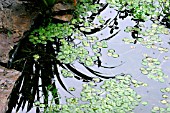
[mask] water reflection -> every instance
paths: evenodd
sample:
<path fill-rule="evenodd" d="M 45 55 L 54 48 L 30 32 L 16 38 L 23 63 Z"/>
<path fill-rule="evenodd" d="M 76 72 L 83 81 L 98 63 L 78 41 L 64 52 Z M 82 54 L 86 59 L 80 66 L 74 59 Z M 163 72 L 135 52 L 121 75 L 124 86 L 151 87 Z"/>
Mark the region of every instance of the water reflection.
<path fill-rule="evenodd" d="M 43 103 L 47 105 L 49 100 L 48 95 L 48 91 L 51 91 L 54 98 L 57 94 L 58 86 L 51 80 L 55 79 L 60 85 L 59 90 L 63 89 L 67 91 L 67 95 L 76 96 L 68 91 L 66 85 L 69 86 L 73 84 L 71 79 L 67 82 L 63 82 L 61 75 L 60 68 L 67 69 L 74 73 L 76 79 L 82 82 L 92 80 L 94 76 L 97 76 L 105 79 L 110 78 L 114 78 L 114 76 L 107 76 L 110 75 L 114 75 L 122 73 L 129 73 L 135 78 L 141 81 L 141 80 L 154 87 L 148 87 L 148 89 L 136 89 L 144 98 L 146 100 L 151 101 L 152 105 L 147 108 L 149 112 L 153 104 L 159 104 L 159 103 L 154 100 L 154 98 L 159 99 L 161 98 L 161 93 L 155 90 L 158 88 L 164 87 L 164 85 L 168 86 L 168 84 L 161 84 L 161 85 L 157 82 L 153 81 L 142 75 L 139 69 L 141 66 L 141 62 L 144 54 L 148 54 L 149 56 L 153 56 L 158 57 L 162 55 L 156 50 L 151 51 L 134 41 L 134 43 L 128 45 L 122 42 L 122 38 L 127 37 L 138 38 L 138 32 L 126 33 L 123 31 L 127 25 L 138 27 L 139 22 L 138 20 L 132 21 L 127 10 L 121 11 L 116 11 L 108 7 L 108 4 L 105 4 L 99 11 L 99 12 L 88 17 L 92 22 L 96 22 L 98 24 L 95 20 L 96 15 L 101 15 L 107 19 L 104 24 L 95 29 L 91 30 L 91 32 L 81 32 L 85 35 L 96 35 L 102 40 L 107 40 L 109 48 L 113 48 L 119 53 L 120 57 L 116 59 L 110 58 L 106 55 L 106 50 L 100 51 L 103 56 L 98 58 L 97 66 L 91 67 L 90 68 L 83 65 L 78 62 L 72 65 L 66 64 L 62 64 L 60 61 L 56 60 L 56 51 L 58 52 L 60 44 L 57 38 L 54 43 L 49 42 L 45 45 L 33 46 L 26 38 L 21 41 L 14 51 L 11 52 L 11 60 L 10 64 L 11 68 L 13 68 L 22 72 L 22 74 L 16 82 L 15 86 L 12 93 L 11 93 L 8 112 L 12 111 L 13 107 L 17 106 L 16 108 L 17 112 L 21 107 L 23 110 L 26 105 L 28 112 L 33 106 L 33 102 L 36 100 L 40 100 L 41 97 L 43 97 Z M 163 67 L 168 75 L 170 73 L 167 67 L 170 65 L 166 61 L 163 66 Z M 162 20 L 162 24 L 169 25 L 166 21 L 166 15 Z M 41 57 L 37 60 L 36 60 L 31 56 L 37 54 Z M 138 106 L 136 111 L 141 111 L 142 106 Z M 148 95 L 154 95 L 153 98 L 148 99 Z M 59 104 L 59 99 L 56 99 L 54 103 Z M 106 65 L 113 68 L 101 68 Z M 36 108 L 36 112 L 40 112 L 40 108 Z M 151 23 L 151 21 L 147 21 L 146 25 Z M 44 95 L 40 95 L 40 88 L 42 92 Z M 57 48 L 53 48 L 53 44 L 55 44 Z M 169 52 L 164 54 L 168 57 Z M 48 86 L 53 86 L 49 89 L 47 89 Z M 165 38 L 164 42 L 168 41 Z M 77 28 L 81 28 L 78 25 Z M 105 73 L 104 77 L 102 74 Z M 66 95 L 61 95 L 63 97 Z M 81 68 L 78 66 L 81 65 Z"/>

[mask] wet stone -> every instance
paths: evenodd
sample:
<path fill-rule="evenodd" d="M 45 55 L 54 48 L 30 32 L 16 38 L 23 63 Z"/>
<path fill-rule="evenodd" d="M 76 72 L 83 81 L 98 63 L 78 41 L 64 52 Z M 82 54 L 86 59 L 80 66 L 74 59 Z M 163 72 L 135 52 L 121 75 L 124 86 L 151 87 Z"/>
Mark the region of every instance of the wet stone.
<path fill-rule="evenodd" d="M 34 8 L 33 4 L 27 4 L 27 5 L 22 2 L 20 2 L 17 0 L 0 0 L 0 62 L 7 63 L 8 59 L 8 54 L 10 50 L 14 47 L 22 37 L 25 31 L 28 31 L 33 23 L 34 19 L 38 16 L 39 10 L 38 8 Z"/>
<path fill-rule="evenodd" d="M 17 80 L 21 73 L 12 69 L 7 69 L 1 66 L 0 67 L 0 109 L 1 113 L 4 113 L 7 108 L 8 98 L 12 90 L 16 80 Z"/>

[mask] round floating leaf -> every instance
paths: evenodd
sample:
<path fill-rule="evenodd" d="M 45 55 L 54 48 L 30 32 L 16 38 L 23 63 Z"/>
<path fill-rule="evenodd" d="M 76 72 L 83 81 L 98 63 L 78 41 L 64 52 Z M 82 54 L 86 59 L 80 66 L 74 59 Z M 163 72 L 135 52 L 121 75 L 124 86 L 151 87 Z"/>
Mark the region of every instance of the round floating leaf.
<path fill-rule="evenodd" d="M 142 70 L 141 73 L 145 75 L 149 74 L 147 70 Z"/>
<path fill-rule="evenodd" d="M 84 27 L 80 27 L 81 32 L 82 31 L 85 31 L 86 28 Z"/>
<path fill-rule="evenodd" d="M 131 32 L 133 29 L 133 27 L 131 26 L 127 26 L 125 30 L 123 31 L 127 32 Z"/>
<path fill-rule="evenodd" d="M 34 60 L 36 60 L 36 61 L 41 57 L 37 54 L 35 55 L 33 55 Z"/>
<path fill-rule="evenodd" d="M 45 108 L 46 107 L 45 104 L 40 104 L 39 107 L 41 108 Z"/>
<path fill-rule="evenodd" d="M 149 85 L 145 83 L 144 82 L 143 86 L 146 87 Z"/>
<path fill-rule="evenodd" d="M 45 41 L 41 41 L 41 43 L 45 45 L 46 44 L 48 43 Z"/>
<path fill-rule="evenodd" d="M 91 45 L 85 40 L 82 41 L 82 42 L 84 46 L 89 47 Z"/>
<path fill-rule="evenodd" d="M 77 20 L 76 19 L 72 19 L 71 23 L 74 24 L 78 23 L 77 22 Z"/>
<path fill-rule="evenodd" d="M 39 106 L 41 104 L 39 103 L 41 102 L 38 101 L 34 102 L 35 107 L 36 106 Z"/>
<path fill-rule="evenodd" d="M 90 23 L 86 21 L 85 23 L 84 21 L 84 26 L 86 27 L 90 26 Z"/>
<path fill-rule="evenodd" d="M 46 38 L 47 37 L 43 36 L 38 37 L 42 40 L 46 40 Z"/>
<path fill-rule="evenodd" d="M 134 84 L 138 83 L 136 82 L 138 81 L 133 79 L 130 81 Z"/>
<path fill-rule="evenodd" d="M 150 72 L 150 70 L 151 72 L 153 68 L 149 67 L 145 69 Z"/>
<path fill-rule="evenodd" d="M 102 42 L 96 42 L 96 45 L 100 48 L 102 48 Z"/>
<path fill-rule="evenodd" d="M 85 31 L 87 32 L 91 32 L 91 29 L 90 28 L 86 28 Z"/>
<path fill-rule="evenodd" d="M 155 28 L 159 26 L 158 25 L 154 23 L 151 25 L 151 26 Z"/>
<path fill-rule="evenodd" d="M 92 49 L 94 53 L 98 53 L 100 51 L 97 49 Z"/>
<path fill-rule="evenodd" d="M 101 81 L 101 79 L 99 78 L 93 78 L 93 81 L 97 83 Z"/>
<path fill-rule="evenodd" d="M 153 108 L 154 111 L 159 111 L 161 109 L 159 107 L 155 106 Z"/>
<path fill-rule="evenodd" d="M 93 56 L 91 57 L 93 61 L 96 61 L 98 59 L 97 56 Z"/>
<path fill-rule="evenodd" d="M 145 40 L 142 38 L 137 38 L 137 41 L 142 42 Z"/>
<path fill-rule="evenodd" d="M 95 86 L 96 84 L 92 81 L 88 83 L 90 86 Z"/>
<path fill-rule="evenodd" d="M 108 46 L 106 41 L 103 41 L 102 44 L 102 48 L 107 48 Z"/>
<path fill-rule="evenodd" d="M 99 47 L 95 44 L 93 45 L 92 46 L 93 49 L 97 49 Z"/>
<path fill-rule="evenodd" d="M 151 48 L 151 45 L 147 45 L 146 48 L 149 48 L 147 49 Z"/>
<path fill-rule="evenodd" d="M 95 56 L 99 57 L 103 55 L 100 53 L 95 53 Z"/>
<path fill-rule="evenodd" d="M 108 56 L 112 56 L 114 54 L 110 53 L 107 53 Z"/>
<path fill-rule="evenodd" d="M 168 87 L 166 88 L 165 89 L 166 92 L 170 92 L 170 87 Z"/>
<path fill-rule="evenodd" d="M 143 61 L 142 64 L 142 65 L 147 66 L 148 64 L 148 63 Z"/>
<path fill-rule="evenodd" d="M 163 104 L 167 104 L 168 103 L 167 100 L 161 100 L 162 105 Z"/>
<path fill-rule="evenodd" d="M 163 88 L 162 88 L 159 90 L 163 93 L 165 93 L 167 91 Z"/>
<path fill-rule="evenodd" d="M 115 53 L 112 55 L 112 57 L 117 58 L 119 57 L 119 55 Z"/>
<path fill-rule="evenodd" d="M 170 112 L 170 107 L 169 107 L 165 110 L 168 112 Z"/>
<path fill-rule="evenodd" d="M 69 91 L 75 91 L 75 88 L 73 87 L 69 87 Z"/>
<path fill-rule="evenodd" d="M 95 64 L 93 63 L 95 62 L 86 60 L 85 63 L 86 66 L 91 66 Z"/>
<path fill-rule="evenodd" d="M 145 101 L 141 103 L 141 104 L 145 106 L 149 103 Z"/>
<path fill-rule="evenodd" d="M 164 60 L 168 60 L 169 58 L 169 56 L 164 56 L 164 58 L 163 56 Z"/>
<path fill-rule="evenodd" d="M 108 53 L 114 53 L 116 51 L 114 49 L 110 49 L 109 48 Z"/>
<path fill-rule="evenodd" d="M 102 24 L 105 23 L 105 20 L 101 19 L 98 21 Z"/>
<path fill-rule="evenodd" d="M 159 78 L 159 80 L 162 84 L 163 83 L 166 81 L 162 78 Z"/>
<path fill-rule="evenodd" d="M 161 96 L 164 98 L 168 98 L 168 95 L 164 94 Z"/>

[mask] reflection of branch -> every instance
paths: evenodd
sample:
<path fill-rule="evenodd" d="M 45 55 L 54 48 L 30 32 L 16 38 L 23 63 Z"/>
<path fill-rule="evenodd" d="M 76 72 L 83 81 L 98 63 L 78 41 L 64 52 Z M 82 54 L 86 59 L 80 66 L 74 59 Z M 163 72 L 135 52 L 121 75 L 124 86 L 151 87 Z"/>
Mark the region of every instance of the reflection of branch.
<path fill-rule="evenodd" d="M 94 71 L 94 70 L 92 70 L 92 69 L 86 66 L 83 66 L 93 74 L 97 76 L 105 79 L 109 79 L 109 78 L 115 78 L 116 75 L 113 76 L 102 76 L 101 74 L 99 74 L 100 72 Z M 122 73 L 122 74 L 119 75 L 122 75 L 122 76 L 125 75 L 125 74 Z M 116 66 L 114 68 L 119 66 Z M 120 66 L 120 65 L 119 65 Z"/>
<path fill-rule="evenodd" d="M 124 62 L 120 62 L 122 63 L 116 66 L 109 67 L 107 66 L 102 66 L 101 64 L 101 67 L 106 68 L 110 68 L 110 69 L 118 67 L 124 64 Z"/>
<path fill-rule="evenodd" d="M 65 64 L 70 71 L 72 71 L 72 72 L 86 80 L 92 80 L 92 77 L 90 77 L 80 72 L 73 67 L 69 64 Z"/>
<path fill-rule="evenodd" d="M 105 23 L 104 25 L 100 25 L 99 27 L 92 29 L 91 28 L 91 32 L 81 31 L 83 34 L 89 34 L 87 35 L 93 34 L 100 31 L 105 28 L 107 27 L 105 25 L 104 27 Z M 89 22 L 95 21 L 94 20 L 97 15 L 100 15 L 101 12 L 107 8 L 108 4 L 104 4 L 104 6 L 100 9 L 99 9 L 97 13 L 93 13 L 89 18 L 90 18 Z M 83 26 L 78 26 L 79 28 Z M 108 22 L 108 21 L 107 20 L 107 22 Z"/>
<path fill-rule="evenodd" d="M 101 12 L 107 8 L 108 4 L 106 4 L 100 9 L 99 9 L 97 13 L 93 13 L 89 18 L 91 19 L 92 22 L 94 20 L 96 16 L 100 14 Z"/>
<path fill-rule="evenodd" d="M 106 40 L 106 41 L 111 39 L 112 38 L 120 32 L 120 30 L 118 31 L 114 34 L 107 38 L 100 40 L 100 42 L 104 40 Z"/>
<path fill-rule="evenodd" d="M 58 81 L 63 88 L 63 89 L 69 93 L 73 96 L 73 94 L 68 91 L 60 77 L 60 75 L 58 71 L 57 64 L 54 63 L 54 72 L 56 75 Z"/>

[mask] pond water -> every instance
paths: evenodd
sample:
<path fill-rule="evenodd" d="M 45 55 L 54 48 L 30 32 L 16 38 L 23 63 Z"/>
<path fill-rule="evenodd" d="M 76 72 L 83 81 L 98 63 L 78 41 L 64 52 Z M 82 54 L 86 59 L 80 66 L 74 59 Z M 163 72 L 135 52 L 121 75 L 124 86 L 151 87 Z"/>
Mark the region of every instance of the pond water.
<path fill-rule="evenodd" d="M 115 66 L 117 65 L 118 67 L 111 69 L 98 68 L 97 66 L 94 66 L 93 69 L 101 72 L 107 75 L 114 75 L 122 73 L 130 74 L 135 79 L 143 82 L 148 84 L 148 87 L 145 87 L 135 88 L 135 91 L 142 96 L 142 101 L 146 101 L 150 104 L 146 106 L 141 105 L 137 106 L 134 111 L 136 113 L 143 113 L 143 112 L 147 113 L 151 113 L 152 106 L 156 106 L 165 107 L 164 105 L 160 103 L 160 100 L 164 99 L 162 97 L 163 93 L 159 92 L 161 88 L 169 87 L 170 83 L 170 79 L 168 77 L 163 84 L 157 81 L 150 79 L 146 76 L 141 73 L 140 69 L 142 66 L 141 62 L 144 57 L 145 53 L 146 55 L 159 59 L 161 62 L 161 69 L 162 67 L 164 73 L 169 76 L 170 74 L 170 61 L 168 60 L 164 60 L 163 56 L 169 56 L 170 52 L 162 53 L 157 50 L 153 49 L 149 49 L 142 45 L 138 43 L 136 44 L 130 43 L 132 44 L 126 44 L 121 40 L 126 37 L 131 37 L 130 33 L 128 33 L 124 32 L 124 29 L 128 26 L 134 26 L 135 24 L 136 23 L 132 22 L 130 17 L 125 18 L 127 19 L 122 20 L 120 19 L 118 20 L 120 32 L 114 37 L 108 41 L 108 48 L 111 49 L 111 48 L 115 50 L 120 56 L 119 58 L 115 58 L 109 57 L 107 55 L 107 50 L 103 50 L 101 59 L 103 65 L 111 66 Z M 107 7 L 101 14 L 106 20 L 110 18 L 114 18 L 115 17 L 117 12 L 112 10 L 114 9 L 112 8 Z M 75 87 L 76 91 L 72 94 L 76 95 L 78 91 L 82 91 L 78 84 L 82 84 L 81 83 L 75 80 L 74 82 L 72 79 L 68 79 L 64 82 L 69 86 Z M 168 43 L 170 40 L 170 35 L 160 35 L 163 42 L 162 42 L 157 45 L 169 48 L 170 47 Z M 102 38 L 103 37 L 107 37 L 111 34 L 109 28 L 105 28 L 105 29 L 95 34 L 95 35 Z M 65 97 L 72 97 L 68 94 L 63 92 L 66 92 L 62 90 L 58 90 L 62 93 L 59 94 L 62 94 L 62 98 L 61 103 L 65 103 Z M 150 26 L 152 22 L 150 21 L 146 21 L 148 22 L 144 22 L 145 26 L 150 27 Z M 81 67 L 77 64 L 74 65 L 83 72 L 84 72 L 84 68 L 80 68 Z M 167 96 L 170 96 L 169 92 Z M 124 63 L 121 65 L 119 64 Z M 109 12 L 112 11 L 112 13 Z M 58 88 L 61 89 L 63 88 Z"/>
<path fill-rule="evenodd" d="M 119 33 L 107 40 L 108 48 L 101 49 L 101 54 L 100 59 L 97 63 L 101 62 L 101 66 L 98 65 L 90 66 L 91 69 L 102 73 L 102 76 L 106 76 L 109 77 L 124 74 L 130 74 L 134 80 L 140 81 L 145 83 L 148 85 L 145 87 L 137 87 L 131 86 L 132 89 L 142 96 L 141 101 L 149 103 L 146 105 L 142 105 L 142 103 L 135 107 L 134 113 L 151 113 L 151 111 L 154 106 L 158 106 L 164 108 L 168 107 L 170 102 L 170 92 L 166 93 L 161 92 L 160 89 L 170 87 L 170 44 L 169 46 L 170 39 L 170 35 L 158 34 L 162 41 L 163 42 L 155 42 L 155 44 L 151 44 L 153 48 L 148 47 L 147 44 L 142 44 L 142 42 L 138 41 L 135 44 L 135 40 L 130 33 L 125 32 L 126 26 L 135 26 L 137 23 L 131 20 L 132 19 L 131 15 L 123 19 L 117 18 L 118 26 L 119 28 L 113 30 L 113 33 L 110 33 L 112 28 L 108 26 L 98 32 L 92 34 L 91 36 L 97 36 L 100 40 L 105 39 L 109 37 L 114 33 L 118 32 Z M 11 100 L 16 100 L 20 97 L 18 100 L 19 104 L 19 108 L 15 107 L 13 110 L 14 113 L 16 109 L 20 109 L 19 112 L 24 112 L 28 110 L 26 109 L 31 109 L 30 113 L 39 112 L 39 110 L 36 111 L 36 107 L 32 107 L 32 103 L 36 100 L 43 102 L 45 97 L 42 92 L 48 92 L 42 87 L 47 87 L 54 82 L 53 86 L 56 86 L 61 97 L 60 104 L 66 104 L 66 98 L 75 97 L 81 97 L 80 93 L 82 89 L 82 84 L 86 83 L 81 79 L 79 80 L 75 78 L 65 78 L 62 76 L 60 76 L 62 81 L 63 82 L 58 82 L 57 72 L 50 72 L 55 71 L 54 67 L 62 71 L 61 65 L 55 65 L 53 60 L 48 60 L 52 57 L 49 57 L 53 51 L 50 44 L 44 47 L 31 46 L 26 38 L 25 41 L 21 41 L 17 55 L 16 54 L 16 59 L 20 59 L 24 57 L 23 61 L 20 62 L 20 65 L 17 64 L 12 67 L 19 70 L 23 73 L 17 83 L 15 90 L 12 95 L 17 95 L 17 98 L 11 97 Z M 154 58 L 159 60 L 160 64 L 157 65 L 163 74 L 163 75 L 167 75 L 167 78 L 163 76 L 161 80 L 155 80 L 148 77 L 149 73 L 145 74 L 141 71 L 143 66 L 145 68 L 149 66 L 141 64 L 145 58 Z M 108 6 L 99 15 L 105 20 L 113 20 L 119 12 Z M 89 71 L 83 65 L 76 61 L 72 65 L 77 70 L 91 77 L 97 77 Z M 145 22 L 141 22 L 145 26 L 144 30 L 150 29 L 153 22 L 149 20 Z M 114 49 L 116 54 L 120 55 L 114 58 L 108 55 L 108 49 Z M 43 57 L 38 62 L 30 56 L 35 55 L 37 50 L 37 54 L 42 54 Z M 77 90 L 71 91 L 71 94 L 66 91 L 61 84 L 62 83 L 65 85 L 68 90 L 69 87 L 73 87 Z M 22 49 L 32 50 L 29 55 L 22 55 Z M 131 43 L 123 42 L 124 38 L 129 38 L 129 40 L 132 40 Z M 167 48 L 168 52 L 160 51 L 160 47 Z M 47 103 L 51 100 L 54 95 L 50 94 L 48 98 Z M 100 24 L 97 18 L 92 23 Z M 93 54 L 90 47 L 86 47 L 89 51 L 90 54 Z M 160 100 L 166 100 L 167 104 L 162 104 Z M 96 88 L 103 84 L 103 81 L 99 83 L 98 82 Z M 161 96 L 165 94 L 169 97 L 165 99 Z M 18 106 L 16 102 L 10 105 L 13 106 Z M 148 39 L 149 36 L 143 36 L 144 39 Z M 102 66 L 111 67 L 115 68 L 103 68 Z M 75 44 L 79 42 L 79 40 L 75 40 Z M 101 3 L 105 3 L 105 1 L 100 1 Z M 104 81 L 106 79 L 100 78 Z M 26 45 L 28 47 L 22 47 Z M 35 93 L 31 93 L 32 90 Z M 28 95 L 29 93 L 34 95 Z M 25 109 L 22 111 L 22 107 Z M 26 92 L 27 90 L 28 87 L 28 92 Z M 165 81 L 161 81 L 162 79 Z M 25 88 L 21 88 L 21 86 Z M 40 111 L 44 109 L 42 108 Z M 22 44 L 27 43 L 29 44 Z"/>

